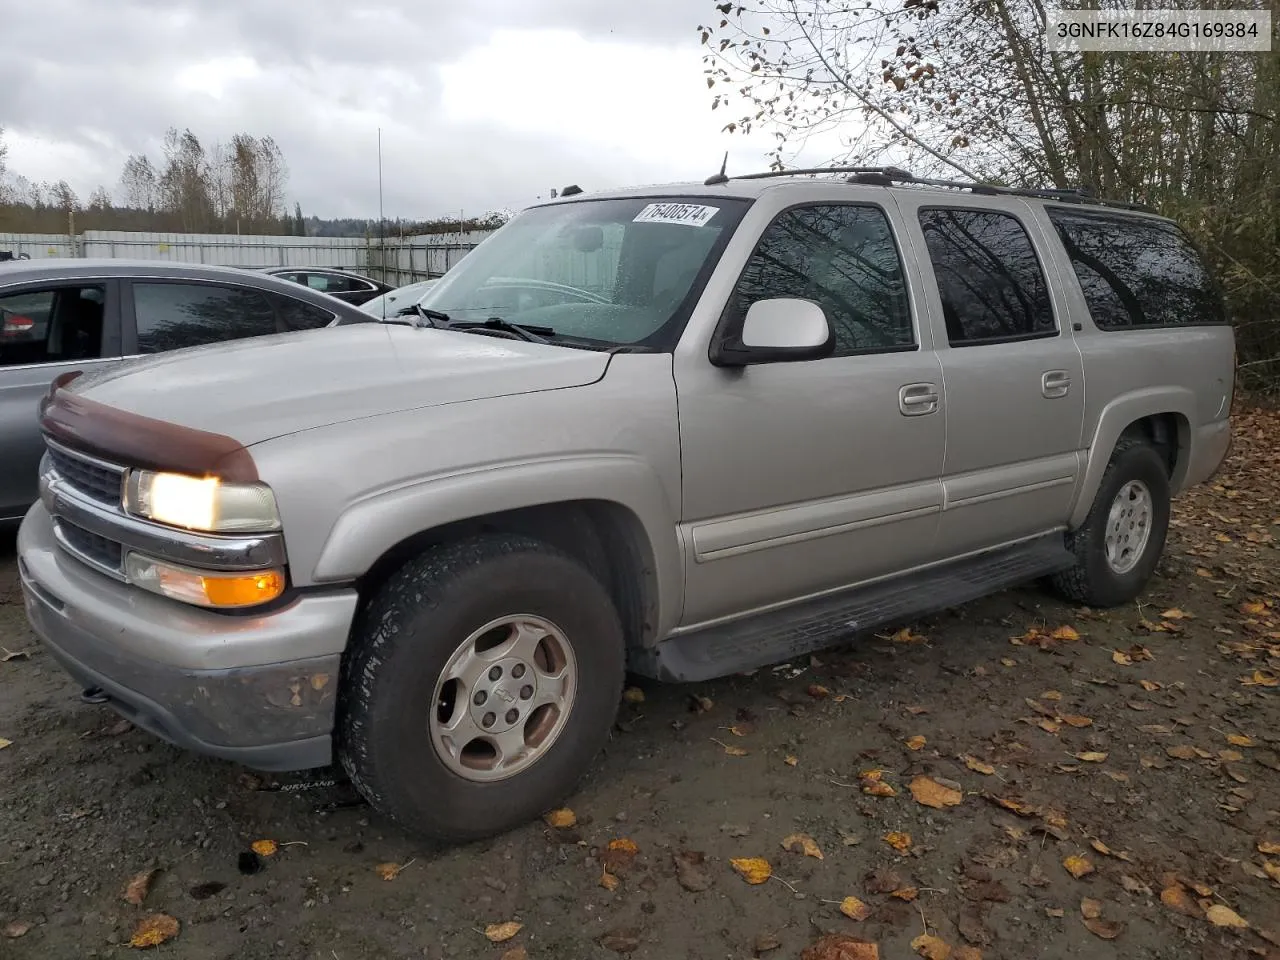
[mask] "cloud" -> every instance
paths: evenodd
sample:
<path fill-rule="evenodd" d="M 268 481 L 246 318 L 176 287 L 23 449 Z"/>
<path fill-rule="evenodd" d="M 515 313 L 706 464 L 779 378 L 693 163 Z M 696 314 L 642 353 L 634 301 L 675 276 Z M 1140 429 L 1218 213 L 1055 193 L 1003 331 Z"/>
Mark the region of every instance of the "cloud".
<path fill-rule="evenodd" d="M 309 212 L 327 216 L 376 216 L 378 196 L 377 141 L 382 128 L 384 197 L 387 217 L 421 217 L 521 207 L 572 181 L 590 189 L 707 176 L 730 149 L 732 169 L 760 168 L 773 141 L 764 133 L 749 139 L 719 132 L 729 115 L 711 112 L 696 31 L 700 15 L 712 8 L 684 0 L 648 0 L 643 4 L 602 3 L 598 0 L 495 0 L 459 4 L 419 0 L 269 0 L 44 0 L 6 10 L 0 76 L 10 169 L 36 180 L 67 179 L 83 197 L 99 182 L 112 188 L 129 153 L 144 152 L 157 162 L 165 129 L 189 127 L 206 145 L 241 131 L 276 138 L 290 169 L 289 195 Z M 820 144 L 809 151 L 824 160 Z"/>

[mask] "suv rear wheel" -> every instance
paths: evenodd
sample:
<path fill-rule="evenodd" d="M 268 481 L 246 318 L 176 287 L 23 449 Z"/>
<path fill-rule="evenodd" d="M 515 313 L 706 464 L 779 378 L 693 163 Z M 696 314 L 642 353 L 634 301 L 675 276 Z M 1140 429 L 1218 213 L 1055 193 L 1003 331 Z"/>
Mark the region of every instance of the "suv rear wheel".
<path fill-rule="evenodd" d="M 625 664 L 623 633 L 615 607 L 601 583 L 577 561 L 542 542 L 523 537 L 493 535 L 434 547 L 396 572 L 370 602 L 361 619 L 344 672 L 338 731 L 338 754 L 345 771 L 370 804 L 416 834 L 447 841 L 463 841 L 498 833 L 535 817 L 563 800 L 604 744 L 619 705 Z"/>
<path fill-rule="evenodd" d="M 1134 438 L 1122 438 L 1111 456 L 1092 507 L 1082 526 L 1068 536 L 1068 545 L 1076 557 L 1076 565 L 1052 578 L 1052 586 L 1067 599 L 1099 607 L 1110 607 L 1129 602 L 1142 592 L 1154 571 L 1164 547 L 1170 515 L 1170 486 L 1165 459 L 1149 442 Z"/>

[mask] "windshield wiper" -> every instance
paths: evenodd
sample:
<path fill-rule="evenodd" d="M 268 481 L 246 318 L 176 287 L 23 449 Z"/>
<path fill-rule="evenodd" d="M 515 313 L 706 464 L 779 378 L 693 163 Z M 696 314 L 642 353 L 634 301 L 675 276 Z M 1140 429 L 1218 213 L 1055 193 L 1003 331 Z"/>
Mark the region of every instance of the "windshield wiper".
<path fill-rule="evenodd" d="M 448 324 L 449 328 L 458 330 L 479 329 L 486 329 L 499 330 L 512 333 L 524 340 L 531 342 L 544 343 L 550 343 L 545 337 L 555 336 L 554 328 L 544 326 L 524 325 L 516 324 L 499 317 L 491 317 L 484 321 L 466 321 L 452 322 Z"/>
<path fill-rule="evenodd" d="M 448 328 L 451 324 L 451 319 L 448 314 L 428 308 L 422 307 L 419 303 L 415 303 L 410 306 L 401 309 L 397 314 L 402 316 L 415 314 L 423 320 L 427 321 L 427 325 L 436 328 Z M 421 326 L 415 320 L 414 326 Z"/>

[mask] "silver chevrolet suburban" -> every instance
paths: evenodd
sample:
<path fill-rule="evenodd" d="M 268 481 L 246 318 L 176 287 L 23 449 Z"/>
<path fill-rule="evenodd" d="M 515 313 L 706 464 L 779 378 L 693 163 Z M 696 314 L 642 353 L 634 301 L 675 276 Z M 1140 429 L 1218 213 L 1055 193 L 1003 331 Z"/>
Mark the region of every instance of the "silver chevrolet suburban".
<path fill-rule="evenodd" d="M 1229 448 L 1235 345 L 1219 293 L 1183 230 L 1149 211 L 1076 193 L 923 180 L 895 168 L 841 168 L 824 176 L 764 174 L 597 194 L 574 192 L 524 211 L 453 268 L 407 318 L 178 350 L 110 372 L 61 375 L 42 404 L 41 496 L 19 530 L 19 567 L 31 626 L 87 694 L 175 744 L 265 770 L 341 765 L 374 807 L 421 835 L 459 841 L 503 831 L 562 801 L 609 736 L 626 670 L 667 681 L 697 681 L 782 661 L 864 632 L 1043 576 L 1068 599 L 1101 607 L 1126 603 L 1142 591 L 1163 549 L 1173 495 L 1212 476 Z"/>

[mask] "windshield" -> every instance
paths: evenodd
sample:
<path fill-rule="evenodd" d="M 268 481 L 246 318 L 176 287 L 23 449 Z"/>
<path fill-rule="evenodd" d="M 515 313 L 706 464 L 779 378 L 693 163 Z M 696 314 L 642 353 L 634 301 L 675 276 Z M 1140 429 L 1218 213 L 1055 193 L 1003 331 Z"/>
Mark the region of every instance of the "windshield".
<path fill-rule="evenodd" d="M 720 198 L 645 198 L 577 201 L 527 209 L 469 253 L 419 301 L 422 306 L 448 315 L 452 321 L 482 321 L 495 316 L 512 323 L 552 329 L 551 342 L 572 338 L 604 346 L 637 345 L 666 348 L 683 323 L 694 297 L 747 206 L 746 201 Z"/>

